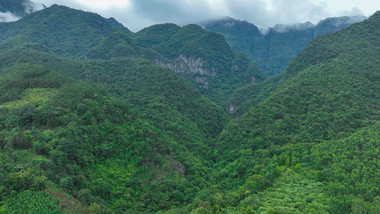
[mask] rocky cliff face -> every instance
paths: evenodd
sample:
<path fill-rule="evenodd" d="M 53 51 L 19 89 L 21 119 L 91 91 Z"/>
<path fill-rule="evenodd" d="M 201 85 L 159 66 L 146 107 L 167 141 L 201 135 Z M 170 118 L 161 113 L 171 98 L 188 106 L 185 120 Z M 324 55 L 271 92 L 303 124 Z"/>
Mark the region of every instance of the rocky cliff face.
<path fill-rule="evenodd" d="M 155 60 L 155 63 L 160 66 L 172 69 L 173 70 L 177 73 L 181 73 L 191 75 L 198 88 L 207 89 L 209 88 L 209 84 L 208 77 L 215 77 L 216 73 L 215 68 L 208 69 L 204 67 L 204 60 L 201 58 L 188 57 L 183 54 L 180 54 L 175 60 L 167 61 L 162 60 L 158 59 Z"/>
<path fill-rule="evenodd" d="M 199 58 L 187 57 L 182 54 L 174 60 L 169 62 L 165 62 L 161 60 L 157 59 L 156 60 L 156 64 L 160 66 L 169 68 L 174 70 L 175 72 L 180 73 L 191 73 L 204 75 L 211 76 L 216 76 L 215 68 L 209 69 L 204 68 L 203 63 L 203 59 Z"/>

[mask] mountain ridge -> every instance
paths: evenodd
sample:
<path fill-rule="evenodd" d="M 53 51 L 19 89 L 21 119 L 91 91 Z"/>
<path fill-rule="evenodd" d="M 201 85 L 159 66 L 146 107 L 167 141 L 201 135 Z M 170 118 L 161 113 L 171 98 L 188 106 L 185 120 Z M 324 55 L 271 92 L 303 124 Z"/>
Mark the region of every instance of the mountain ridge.
<path fill-rule="evenodd" d="M 201 24 L 208 30 L 218 32 L 225 36 L 233 49 L 237 51 L 241 51 L 247 54 L 252 59 L 258 63 L 259 67 L 263 69 L 268 76 L 273 76 L 282 72 L 294 56 L 298 53 L 314 38 L 321 35 L 339 30 L 349 26 L 353 23 L 364 20 L 366 17 L 358 16 L 349 17 L 347 16 L 342 17 L 335 17 L 327 18 L 312 26 L 313 25 L 309 22 L 291 25 L 277 25 L 266 30 L 261 30 L 256 26 L 246 21 L 242 21 L 231 18 L 208 22 Z"/>

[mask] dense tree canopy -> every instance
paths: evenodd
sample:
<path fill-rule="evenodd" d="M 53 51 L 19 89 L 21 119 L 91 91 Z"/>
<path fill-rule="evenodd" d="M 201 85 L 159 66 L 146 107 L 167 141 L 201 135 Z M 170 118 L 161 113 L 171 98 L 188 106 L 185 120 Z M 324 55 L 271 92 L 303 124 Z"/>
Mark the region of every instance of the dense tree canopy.
<path fill-rule="evenodd" d="M 311 42 L 291 63 L 284 73 L 279 76 L 265 80 L 256 65 L 243 54 L 236 54 L 221 35 L 207 31 L 196 25 L 181 27 L 172 24 L 156 25 L 134 34 L 113 19 L 105 19 L 97 15 L 55 5 L 44 10 L 31 14 L 15 23 L 0 23 L 0 213 L 377 213 L 380 208 L 379 157 L 380 128 L 379 108 L 380 104 L 379 13 L 365 21 L 338 32 L 319 37 Z M 179 72 L 180 65 L 190 67 Z M 209 87 L 199 87 L 207 81 Z"/>

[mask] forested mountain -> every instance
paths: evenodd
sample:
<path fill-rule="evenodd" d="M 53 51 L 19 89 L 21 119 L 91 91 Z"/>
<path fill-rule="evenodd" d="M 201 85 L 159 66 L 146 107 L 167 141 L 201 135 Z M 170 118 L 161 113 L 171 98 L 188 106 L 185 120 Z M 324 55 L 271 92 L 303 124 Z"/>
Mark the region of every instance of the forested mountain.
<path fill-rule="evenodd" d="M 127 57 L 140 57 L 149 59 L 161 66 L 173 69 L 193 86 L 200 90 L 202 94 L 218 104 L 224 104 L 235 89 L 254 82 L 259 82 L 263 80 L 263 73 L 255 64 L 244 55 L 235 53 L 226 42 L 224 38 L 218 34 L 206 31 L 196 25 L 189 25 L 182 28 L 172 24 L 152 26 L 134 34 L 114 19 L 105 19 L 96 14 L 86 13 L 57 5 L 53 6 L 43 11 L 34 13 L 15 23 L 3 23 L 0 29 L 0 42 L 12 37 L 27 37 L 19 40 L 29 40 L 40 44 L 53 52 L 64 56 L 88 59 L 108 59 L 122 56 Z"/>
<path fill-rule="evenodd" d="M 263 80 L 263 73 L 255 64 L 244 55 L 235 53 L 226 42 L 224 37 L 218 34 L 206 31 L 199 26 L 193 24 L 181 27 L 171 24 L 164 24 L 160 25 L 155 25 L 144 29 L 136 33 L 135 37 L 138 44 L 156 51 L 161 54 L 164 58 L 154 58 L 156 64 L 173 69 L 181 76 L 201 91 L 202 94 L 218 104 L 223 104 L 232 93 L 236 89 L 254 82 L 259 82 Z"/>
<path fill-rule="evenodd" d="M 0 24 L 0 213 L 333 213 L 376 213 L 380 208 L 379 170 L 380 140 L 379 108 L 380 104 L 379 12 L 367 20 L 337 32 L 316 38 L 294 59 L 284 73 L 274 78 L 264 80 L 260 71 L 246 55 L 235 53 L 220 34 L 207 31 L 196 25 L 179 26 L 172 24 L 154 25 L 134 34 L 112 18 L 106 19 L 96 14 L 56 5 L 28 15 L 16 22 Z M 237 120 L 232 120 L 222 107 L 228 99 L 230 112 Z"/>
<path fill-rule="evenodd" d="M 0 23 L 0 42 L 10 38 L 21 37 L 20 41 L 30 41 L 42 45 L 50 51 L 61 55 L 73 57 L 83 57 L 88 49 L 95 46 L 100 43 L 104 36 L 116 31 L 104 18 L 96 14 L 90 13 L 86 13 L 82 11 L 72 9 L 62 6 L 54 5 L 44 10 L 36 12 L 26 16 L 22 19 L 14 23 Z"/>
<path fill-rule="evenodd" d="M 225 36 L 228 42 L 234 50 L 243 52 L 252 59 L 257 62 L 260 68 L 264 70 L 266 75 L 271 76 L 277 75 L 285 70 L 289 63 L 298 53 L 302 51 L 311 40 L 316 37 L 327 33 L 334 32 L 347 27 L 353 23 L 361 21 L 365 19 L 365 17 L 359 16 L 354 16 L 352 17 L 340 17 L 330 18 L 320 21 L 316 26 L 309 22 L 292 25 L 277 25 L 263 32 L 256 26 L 246 21 L 241 21 L 230 18 L 226 18 L 221 20 L 206 22 L 202 24 L 206 30 L 208 30 L 220 33 Z"/>
<path fill-rule="evenodd" d="M 216 148 L 218 156 L 216 175 L 223 189 L 231 189 L 239 200 L 235 203 L 243 209 L 250 204 L 254 210 L 269 211 L 268 203 L 273 205 L 273 212 L 308 213 L 318 209 L 322 212 L 341 213 L 357 212 L 356 208 L 365 212 L 375 213 L 379 208 L 378 198 L 380 191 L 378 187 L 379 161 L 379 140 L 380 68 L 379 50 L 380 44 L 379 36 L 380 13 L 378 12 L 367 20 L 340 31 L 313 40 L 292 62 L 287 69 L 280 77 L 267 81 L 255 90 L 250 109 L 239 119 L 230 123 L 220 135 Z M 290 199 L 292 203 L 278 205 L 272 197 L 263 199 L 251 191 L 260 192 L 272 183 L 274 185 L 266 190 L 266 194 L 273 194 L 277 191 L 291 193 L 291 188 L 298 188 L 298 192 L 309 191 L 308 188 L 320 188 L 306 205 L 302 195 Z M 324 185 L 317 182 L 322 182 L 327 188 L 306 186 L 308 185 Z M 284 190 L 282 185 L 290 186 Z M 347 166 L 343 163 L 347 157 Z M 225 207 L 232 206 L 226 202 Z M 250 193 L 243 192 L 248 188 Z M 283 178 L 289 176 L 293 179 Z"/>
<path fill-rule="evenodd" d="M 171 70 L 156 65 L 150 61 L 137 56 L 116 54 L 101 60 L 85 59 L 87 53 L 98 53 L 96 45 L 111 47 L 107 42 L 111 38 L 119 38 L 127 43 L 130 37 L 112 27 L 99 16 L 59 6 L 53 6 L 42 11 L 34 13 L 15 23 L 6 23 L 0 26 L 3 37 L 0 54 L 1 92 L 1 145 L 2 150 L 1 175 L 1 189 L 2 199 L 0 212 L 21 212 L 31 209 L 33 213 L 42 208 L 47 212 L 56 213 L 59 209 L 49 209 L 58 206 L 68 212 L 81 212 L 85 210 L 111 212 L 149 213 L 188 203 L 200 188 L 206 186 L 212 153 L 210 147 L 214 145 L 213 139 L 219 134 L 228 119 L 227 114 L 219 107 L 205 98 Z M 22 202 L 31 198 L 37 198 L 32 208 Z M 70 16 L 74 21 L 60 24 L 60 17 Z M 45 23 L 37 28 L 32 28 L 34 23 Z M 83 34 L 84 25 L 90 33 Z M 61 40 L 53 40 L 56 35 Z M 75 41 L 80 45 L 71 45 Z M 176 194 L 175 189 L 182 190 Z M 136 47 L 139 51 L 144 48 Z"/>

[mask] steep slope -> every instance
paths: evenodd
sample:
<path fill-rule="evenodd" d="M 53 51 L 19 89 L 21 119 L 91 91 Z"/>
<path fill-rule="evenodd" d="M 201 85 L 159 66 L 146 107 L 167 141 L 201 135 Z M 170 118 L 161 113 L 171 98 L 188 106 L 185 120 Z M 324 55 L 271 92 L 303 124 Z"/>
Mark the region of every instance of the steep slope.
<path fill-rule="evenodd" d="M 187 81 L 200 90 L 202 94 L 218 104 L 223 104 L 228 98 L 234 90 L 255 81 L 260 82 L 263 78 L 261 71 L 258 67 L 244 55 L 235 53 L 229 46 L 221 35 L 207 31 L 196 25 L 188 25 L 181 28 L 175 25 L 169 24 L 151 26 L 135 34 L 136 41 L 146 47 L 152 48 L 165 58 L 158 58 L 154 59 L 155 63 L 161 66 L 170 68 L 174 70 Z"/>
<path fill-rule="evenodd" d="M 309 22 L 290 26 L 277 25 L 263 34 L 259 30 L 256 26 L 245 21 L 241 21 L 230 18 L 208 22 L 201 24 L 208 30 L 221 33 L 225 36 L 228 42 L 234 50 L 244 52 L 262 68 L 268 76 L 273 76 L 280 73 L 285 70 L 291 60 L 314 38 L 327 33 L 334 32 L 347 27 L 353 23 L 361 21 L 365 19 L 365 17 L 357 16 L 353 17 L 344 17 L 328 18 L 321 21 L 315 26 Z"/>
<path fill-rule="evenodd" d="M 229 210 L 245 213 L 260 212 L 283 212 L 300 213 L 320 207 L 319 212 L 346 213 L 362 210 L 373 211 L 378 208 L 378 160 L 379 152 L 376 148 L 378 143 L 378 130 L 380 98 L 380 61 L 378 57 L 380 51 L 379 34 L 380 13 L 378 12 L 367 20 L 353 25 L 341 31 L 314 39 L 302 53 L 298 55 L 271 89 L 255 92 L 261 97 L 250 110 L 239 119 L 230 123 L 221 134 L 217 146 L 217 160 L 213 177 L 219 185 L 219 191 L 214 189 L 211 197 L 201 202 L 210 206 L 196 205 L 191 209 L 199 209 L 224 211 Z M 287 194 L 295 195 L 291 193 L 295 187 L 301 198 L 290 198 Z M 311 191 L 312 186 L 327 186 L 321 191 Z M 303 190 L 312 197 L 305 202 L 302 198 Z M 277 198 L 267 198 L 262 195 L 272 195 L 281 198 L 281 202 L 276 202 Z M 290 203 L 281 203 L 286 199 Z M 348 157 L 347 164 L 343 164 Z M 331 197 L 325 200 L 326 195 Z"/>
<path fill-rule="evenodd" d="M 271 78 L 259 85 L 248 85 L 244 87 L 240 88 L 233 94 L 227 104 L 234 110 L 230 112 L 234 117 L 239 117 L 249 110 L 249 107 L 256 104 L 264 98 L 271 92 L 276 89 L 279 84 L 278 82 L 282 82 L 289 77 L 282 78 L 281 75 L 279 77 Z M 331 30 L 335 31 L 342 27 L 348 27 L 352 22 L 357 21 L 362 19 L 364 17 L 341 17 L 337 18 L 329 18 L 318 23 L 318 25 L 313 29 L 309 27 L 309 35 L 313 30 L 315 35 L 325 33 Z M 283 53 L 288 52 L 286 57 L 292 56 L 295 52 L 292 48 L 288 48 L 288 46 L 281 43 L 281 39 L 277 38 L 280 49 L 284 48 Z M 286 34 L 292 34 L 296 36 L 302 35 L 295 29 L 289 29 Z M 302 38 L 298 40 L 290 40 L 288 41 L 294 45 L 301 45 Z M 274 32 L 275 36 L 273 37 L 279 37 L 280 33 Z M 304 40 L 304 45 L 307 45 L 306 40 Z M 331 54 L 337 52 L 331 49 L 332 50 Z M 325 57 L 330 57 L 331 55 L 330 53 Z M 307 30 L 304 30 L 304 33 L 307 33 Z M 289 74 L 285 74 L 285 76 L 289 76 Z M 267 34 L 270 35 L 272 31 Z M 295 44 L 294 41 L 298 41 Z"/>
<path fill-rule="evenodd" d="M 148 213 L 187 203 L 206 182 L 209 163 L 206 161 L 212 144 L 211 139 L 218 135 L 227 119 L 222 110 L 185 84 L 173 71 L 163 69 L 143 60 L 121 60 L 116 62 L 98 61 L 89 61 L 83 62 L 62 58 L 53 54 L 36 52 L 21 47 L 24 53 L 20 50 L 13 50 L 1 55 L 3 60 L 10 64 L 2 64 L 0 72 L 3 76 L 1 104 L 2 111 L 1 126 L 1 139 L 2 151 L 16 152 L 11 149 L 31 149 L 53 161 L 48 167 L 41 170 L 36 166 L 31 166 L 36 177 L 43 176 L 55 182 L 62 190 L 78 197 L 84 206 L 94 203 L 108 209 L 133 212 L 144 212 Z M 120 98 L 116 99 L 101 89 L 58 75 L 58 73 L 76 77 L 103 85 Z M 43 181 L 34 188 L 26 187 L 17 191 L 36 190 L 45 189 L 42 184 L 47 182 Z M 188 191 L 186 195 L 176 194 L 170 190 L 184 187 Z M 11 201 L 17 195 L 10 195 L 7 188 L 3 194 Z M 120 181 L 124 187 L 116 188 Z M 17 170 L 8 173 L 24 173 Z M 160 197 L 169 197 L 164 202 Z M 130 197 L 119 197 L 127 193 Z M 48 71 L 54 68 L 57 73 Z M 34 64 L 22 64 L 28 62 Z M 81 176 L 84 180 L 78 180 Z"/>
<path fill-rule="evenodd" d="M 281 77 L 279 84 L 269 96 L 244 115 L 234 126 L 234 133 L 244 133 L 244 128 L 247 135 L 237 134 L 243 138 L 238 139 L 234 136 L 238 143 L 245 138 L 249 139 L 258 136 L 265 136 L 270 144 L 282 144 L 292 142 L 317 142 L 324 139 L 333 139 L 338 136 L 350 133 L 360 127 L 378 120 L 379 76 L 379 60 L 377 56 L 379 52 L 379 42 L 377 38 L 379 31 L 377 31 L 379 15 L 375 14 L 371 19 L 341 31 L 313 40 L 303 52 L 298 55 Z M 228 147 L 232 149 L 234 140 L 231 140 Z M 228 149 L 220 149 L 224 151 L 231 151 Z"/>
<path fill-rule="evenodd" d="M 17 35 L 19 42 L 30 41 L 40 44 L 50 51 L 63 56 L 85 59 L 108 59 L 120 57 L 134 58 L 139 57 L 148 59 L 163 67 L 167 67 L 174 70 L 194 87 L 200 90 L 202 94 L 218 104 L 225 103 L 234 90 L 255 81 L 260 82 L 263 78 L 261 71 L 254 63 L 242 54 L 235 54 L 221 35 L 205 31 L 200 27 L 193 24 L 182 28 L 173 24 L 168 24 L 152 26 L 134 34 L 113 19 L 106 19 L 96 14 L 71 9 L 63 6 L 54 5 L 46 9 L 33 13 L 14 23 L 6 23 L 0 24 L 0 41 L 4 41 Z"/>
<path fill-rule="evenodd" d="M 137 209 L 141 212 L 150 212 L 190 200 L 185 197 L 176 195 L 173 199 L 158 203 L 155 188 L 178 188 L 179 185 L 196 193 L 199 183 L 193 185 L 191 180 L 200 182 L 200 176 L 192 177 L 195 172 L 202 173 L 202 163 L 185 147 L 176 141 L 169 135 L 158 129 L 144 119 L 122 100 L 110 96 L 105 90 L 84 82 L 79 82 L 60 75 L 43 66 L 30 64 L 18 64 L 12 67 L 1 70 L 1 120 L 1 151 L 8 156 L 13 153 L 21 154 L 18 149 L 32 150 L 43 156 L 39 160 L 22 167 L 16 168 L 2 164 L 5 168 L 3 175 L 5 179 L 1 191 L 2 196 L 10 200 L 27 191 L 43 191 L 48 192 L 48 188 L 59 186 L 61 190 L 76 196 L 84 205 L 94 203 L 101 205 L 105 209 L 110 209 L 124 211 Z M 16 206 L 6 200 L 1 202 L 6 208 Z M 143 207 L 140 202 L 146 197 L 150 198 Z M 173 192 L 162 193 L 169 197 L 173 197 Z M 53 181 L 57 184 L 47 184 L 48 180 Z M 129 194 L 131 198 L 119 196 Z M 188 193 L 188 197 L 195 193 Z M 118 187 L 121 182 L 124 186 Z M 127 199 L 129 204 L 124 204 Z"/>
<path fill-rule="evenodd" d="M 71 57 L 64 57 L 49 45 L 51 34 L 43 34 L 54 29 L 54 33 L 61 37 L 67 33 L 46 25 L 39 35 L 37 31 L 33 33 L 47 43 L 35 40 L 28 36 L 27 26 L 33 26 L 35 14 L 42 17 L 53 11 L 57 13 L 46 21 L 57 20 L 72 10 L 64 7 L 54 6 L 46 11 L 37 12 L 17 22 L 4 25 L 8 30 L 24 26 L 20 33 L 8 38 L 0 44 L 1 109 L 1 152 L 13 159 L 12 153 L 20 154 L 18 149 L 26 149 L 27 155 L 36 152 L 41 156 L 42 163 L 34 162 L 24 168 L 11 169 L 4 166 L 4 171 L 0 170 L 6 182 L 1 181 L 1 196 L 7 199 L 0 204 L 0 211 L 26 209 L 22 203 L 12 203 L 15 198 L 34 197 L 46 202 L 36 203 L 41 207 L 58 203 L 57 196 L 64 203 L 71 201 L 89 210 L 140 213 L 150 213 L 175 207 L 180 207 L 190 202 L 199 190 L 207 186 L 208 174 L 211 164 L 213 140 L 220 132 L 229 118 L 222 109 L 207 99 L 176 75 L 174 71 L 158 66 L 145 59 L 116 54 L 103 56 L 102 50 L 83 45 L 83 52 L 92 53 L 104 60 L 83 60 Z M 100 46 L 126 45 L 139 51 L 145 49 L 136 46 L 129 36 L 120 32 L 114 32 L 105 37 L 96 33 L 101 40 Z M 19 182 L 30 170 L 32 175 L 23 187 L 11 189 L 12 185 Z M 81 25 L 94 15 L 78 11 L 74 11 L 83 19 L 76 25 Z M 57 193 L 49 190 L 58 188 Z M 74 36 L 66 41 L 79 38 Z"/>

